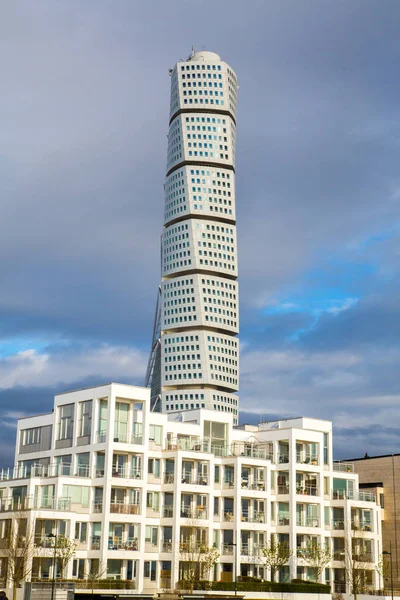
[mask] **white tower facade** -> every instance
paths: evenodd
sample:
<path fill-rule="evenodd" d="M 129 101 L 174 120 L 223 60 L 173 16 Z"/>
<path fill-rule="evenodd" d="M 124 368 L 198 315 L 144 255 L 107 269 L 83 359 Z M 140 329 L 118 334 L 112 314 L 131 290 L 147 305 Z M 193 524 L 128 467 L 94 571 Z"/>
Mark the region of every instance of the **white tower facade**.
<path fill-rule="evenodd" d="M 165 185 L 165 208 L 161 258 L 162 275 L 152 348 L 146 380 L 146 385 L 151 385 L 153 410 L 169 413 L 204 408 L 232 413 L 236 425 L 238 412 L 239 356 L 239 313 L 235 196 L 235 161 L 237 78 L 233 70 L 216 53 L 205 51 L 193 52 L 186 61 L 178 62 L 171 71 L 171 91 L 166 180 Z"/>

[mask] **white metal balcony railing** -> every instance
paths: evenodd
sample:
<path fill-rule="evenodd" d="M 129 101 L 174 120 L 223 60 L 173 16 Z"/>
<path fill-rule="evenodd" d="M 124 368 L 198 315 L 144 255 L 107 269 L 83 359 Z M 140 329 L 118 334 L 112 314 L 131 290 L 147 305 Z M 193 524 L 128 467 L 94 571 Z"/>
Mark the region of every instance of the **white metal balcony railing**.
<path fill-rule="evenodd" d="M 277 494 L 280 495 L 285 495 L 289 494 L 289 486 L 288 484 L 286 485 L 278 485 L 277 488 Z"/>
<path fill-rule="evenodd" d="M 175 480 L 175 476 L 174 473 L 172 473 L 167 472 L 164 476 L 164 483 L 167 484 L 173 484 Z"/>

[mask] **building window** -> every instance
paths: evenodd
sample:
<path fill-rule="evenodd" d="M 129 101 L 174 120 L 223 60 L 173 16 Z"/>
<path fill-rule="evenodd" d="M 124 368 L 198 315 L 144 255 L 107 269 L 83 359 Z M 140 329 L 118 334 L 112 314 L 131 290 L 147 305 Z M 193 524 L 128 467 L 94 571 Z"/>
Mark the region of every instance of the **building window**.
<path fill-rule="evenodd" d="M 68 405 L 64 405 L 59 407 L 58 439 L 59 440 L 72 439 L 73 433 L 73 421 L 74 407 L 73 403 Z"/>
<path fill-rule="evenodd" d="M 324 433 L 324 464 L 327 465 L 329 461 L 328 448 L 328 434 Z"/>
<path fill-rule="evenodd" d="M 40 443 L 40 432 L 41 430 L 38 426 L 37 428 L 33 428 L 29 429 L 23 431 L 23 445 L 29 445 L 36 444 Z"/>
<path fill-rule="evenodd" d="M 89 436 L 91 432 L 92 408 L 92 400 L 87 400 L 89 401 L 80 402 L 79 408 L 80 410 L 80 416 L 79 429 L 78 436 L 82 437 L 83 436 Z"/>

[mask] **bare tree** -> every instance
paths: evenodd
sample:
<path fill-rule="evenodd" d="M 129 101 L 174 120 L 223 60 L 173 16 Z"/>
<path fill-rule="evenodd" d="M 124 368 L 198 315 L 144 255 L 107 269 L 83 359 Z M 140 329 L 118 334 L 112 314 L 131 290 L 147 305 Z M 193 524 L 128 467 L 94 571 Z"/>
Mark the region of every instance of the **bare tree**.
<path fill-rule="evenodd" d="M 381 579 L 383 583 L 383 589 L 385 589 L 385 582 L 387 581 L 390 574 L 390 562 L 387 558 L 386 556 L 381 556 L 381 557 L 376 566 L 375 569 Z"/>
<path fill-rule="evenodd" d="M 16 600 L 17 592 L 17 588 L 30 577 L 32 570 L 32 560 L 34 552 L 34 529 L 28 518 L 28 513 L 23 511 L 13 513 L 13 517 L 12 524 L 9 530 L 7 539 L 1 551 L 2 556 L 7 560 L 7 577 L 12 584 L 13 590 L 13 600 Z"/>
<path fill-rule="evenodd" d="M 373 562 L 371 550 L 367 547 L 367 543 L 373 543 L 366 539 L 361 530 L 353 523 L 352 528 L 345 537 L 344 552 L 344 564 L 346 576 L 346 580 L 353 595 L 355 600 L 357 600 L 357 595 L 367 592 L 370 585 L 370 576 L 374 571 L 371 564 Z"/>
<path fill-rule="evenodd" d="M 102 562 L 98 559 L 91 559 L 90 563 L 90 567 L 89 572 L 85 573 L 85 577 L 88 587 L 90 587 L 93 596 L 96 583 L 104 577 L 107 573 L 107 565 Z"/>
<path fill-rule="evenodd" d="M 59 534 L 55 540 L 56 545 L 55 552 L 56 560 L 59 567 L 61 578 L 63 578 L 68 564 L 75 555 L 76 551 L 77 544 L 75 540 L 72 540 L 67 537 Z"/>
<path fill-rule="evenodd" d="M 215 565 L 220 555 L 217 549 L 209 546 L 198 537 L 198 533 L 202 529 L 193 525 L 186 528 L 186 537 L 184 541 L 181 541 L 179 549 L 181 561 L 182 573 L 182 578 L 188 585 L 191 592 L 194 588 L 194 584 L 199 581 L 208 580 L 211 568 Z"/>
<path fill-rule="evenodd" d="M 332 555 L 328 547 L 324 544 L 319 544 L 309 540 L 303 553 L 302 552 L 302 556 L 304 560 L 310 567 L 313 573 L 314 579 L 317 584 L 326 566 L 332 559 Z"/>
<path fill-rule="evenodd" d="M 271 569 L 271 581 L 274 581 L 277 570 L 288 563 L 293 553 L 288 543 L 286 542 L 279 542 L 274 535 L 271 535 L 271 539 L 262 549 L 262 553 L 264 557 L 264 564 Z"/>

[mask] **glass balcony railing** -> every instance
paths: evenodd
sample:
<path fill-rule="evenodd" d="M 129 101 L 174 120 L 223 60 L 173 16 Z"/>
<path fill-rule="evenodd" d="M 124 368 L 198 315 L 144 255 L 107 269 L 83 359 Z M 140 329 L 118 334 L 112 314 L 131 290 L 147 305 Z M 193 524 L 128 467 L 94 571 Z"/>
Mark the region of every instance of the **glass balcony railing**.
<path fill-rule="evenodd" d="M 339 461 L 334 461 L 333 464 L 333 471 L 342 472 L 346 472 L 353 473 L 354 471 L 354 465 L 350 463 L 343 463 Z"/>
<path fill-rule="evenodd" d="M 318 517 L 309 516 L 305 515 L 297 515 L 296 520 L 296 524 L 297 526 L 306 527 L 319 527 L 320 525 L 320 521 Z"/>
<path fill-rule="evenodd" d="M 131 538 L 115 537 L 111 536 L 108 540 L 108 550 L 121 550 L 138 551 L 139 547 L 138 538 Z"/>
<path fill-rule="evenodd" d="M 140 505 L 137 503 L 115 502 L 110 502 L 110 512 L 118 514 L 131 514 L 136 515 L 140 514 Z"/>

